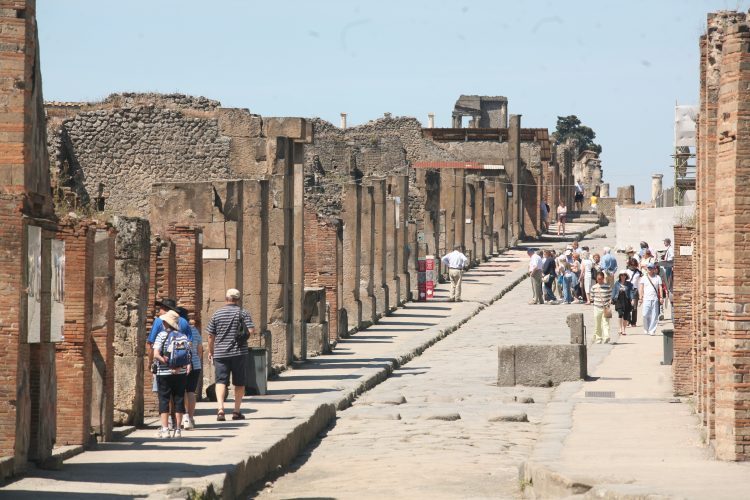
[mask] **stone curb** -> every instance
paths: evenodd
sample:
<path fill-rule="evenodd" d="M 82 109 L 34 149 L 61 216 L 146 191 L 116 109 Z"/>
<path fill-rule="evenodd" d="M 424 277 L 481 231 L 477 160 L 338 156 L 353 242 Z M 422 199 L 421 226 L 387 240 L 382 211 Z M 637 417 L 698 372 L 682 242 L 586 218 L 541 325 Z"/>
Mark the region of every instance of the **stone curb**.
<path fill-rule="evenodd" d="M 303 421 L 258 454 L 253 452 L 247 459 L 236 464 L 224 472 L 205 477 L 198 481 L 177 485 L 154 492 L 147 498 L 232 499 L 238 497 L 254 484 L 266 478 L 271 473 L 291 463 L 297 456 L 306 447 L 336 419 L 337 413 L 351 406 L 358 396 L 371 389 L 388 378 L 392 372 L 420 355 L 427 349 L 457 330 L 484 309 L 498 300 L 526 279 L 528 275 L 525 269 L 519 269 L 509 275 L 512 279 L 511 283 L 502 287 L 491 299 L 485 302 L 475 302 L 476 306 L 451 318 L 452 322 L 447 325 L 437 325 L 422 332 L 427 338 L 422 337 L 418 343 L 408 348 L 404 353 L 385 361 L 386 366 L 365 368 L 353 373 L 363 376 L 350 386 L 346 387 L 326 401 L 315 406 L 307 417 L 299 418 Z"/>

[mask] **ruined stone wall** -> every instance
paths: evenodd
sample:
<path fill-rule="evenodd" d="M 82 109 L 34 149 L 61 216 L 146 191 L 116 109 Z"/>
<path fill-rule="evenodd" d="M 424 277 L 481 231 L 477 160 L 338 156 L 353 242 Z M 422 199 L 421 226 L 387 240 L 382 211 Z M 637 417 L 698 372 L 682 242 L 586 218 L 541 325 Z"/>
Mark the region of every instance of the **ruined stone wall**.
<path fill-rule="evenodd" d="M 305 213 L 304 261 L 305 281 L 305 287 L 317 286 L 325 287 L 326 301 L 328 312 L 326 319 L 328 323 L 329 338 L 331 342 L 335 342 L 339 333 L 339 309 L 342 305 L 338 298 L 340 293 L 339 286 L 341 280 L 339 264 L 339 221 L 335 219 L 326 220 L 316 214 L 314 210 L 307 208 Z"/>
<path fill-rule="evenodd" d="M 105 197 L 105 209 L 122 215 L 148 217 L 148 197 L 152 182 L 165 181 L 211 180 L 230 177 L 229 157 L 231 138 L 221 134 L 217 113 L 213 112 L 219 104 L 215 101 L 178 95 L 166 96 L 146 94 L 142 95 L 113 95 L 98 105 L 88 105 L 73 116 L 55 123 L 53 110 L 51 124 L 50 155 L 53 167 L 63 184 L 72 188 L 84 204 L 98 197 Z"/>
<path fill-rule="evenodd" d="M 415 118 L 397 117 L 374 120 L 362 125 L 343 130 L 321 119 L 313 119 L 314 142 L 305 148 L 306 203 L 315 206 L 319 214 L 339 216 L 341 209 L 342 187 L 347 181 L 367 175 L 382 176 L 392 174 L 409 174 L 409 221 L 415 221 L 422 217 L 425 206 L 426 196 L 417 184 L 414 170 L 408 168 L 408 164 L 420 161 L 450 161 L 456 158 L 441 145 L 423 137 L 421 125 Z M 316 190 L 314 182 L 315 178 L 320 181 Z M 317 155 L 319 162 L 314 161 Z"/>

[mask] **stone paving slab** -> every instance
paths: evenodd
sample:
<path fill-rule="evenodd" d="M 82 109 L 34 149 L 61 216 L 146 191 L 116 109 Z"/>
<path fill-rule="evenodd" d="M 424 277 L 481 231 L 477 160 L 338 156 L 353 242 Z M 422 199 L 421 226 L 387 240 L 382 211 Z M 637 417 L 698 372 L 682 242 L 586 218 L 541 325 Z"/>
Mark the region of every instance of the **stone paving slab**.
<path fill-rule="evenodd" d="M 527 257 L 522 249 L 515 249 L 496 257 L 465 274 L 464 303 L 446 302 L 447 285 L 438 285 L 435 300 L 423 303 L 409 303 L 375 325 L 339 342 L 332 354 L 318 357 L 283 373 L 269 384 L 269 395 L 248 397 L 245 404 L 247 420 L 239 422 L 216 422 L 214 405 L 200 402 L 197 408 L 198 429 L 184 432 L 181 440 L 156 440 L 154 429 L 140 429 L 118 442 L 106 443 L 65 461 L 61 471 L 31 470 L 28 475 L 0 488 L 0 498 L 109 498 L 143 496 L 159 498 L 198 495 L 234 498 L 252 484 L 278 468 L 291 462 L 336 416 L 337 411 L 347 408 L 356 397 L 386 379 L 394 370 L 455 330 L 525 278 Z M 569 229 L 579 234 L 593 230 L 591 224 L 570 224 Z"/>

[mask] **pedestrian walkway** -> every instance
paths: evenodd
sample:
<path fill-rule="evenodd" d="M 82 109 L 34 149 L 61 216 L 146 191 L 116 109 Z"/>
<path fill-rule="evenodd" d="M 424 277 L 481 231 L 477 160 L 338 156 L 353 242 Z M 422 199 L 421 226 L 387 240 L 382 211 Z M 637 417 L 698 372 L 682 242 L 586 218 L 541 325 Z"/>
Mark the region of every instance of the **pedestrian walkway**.
<path fill-rule="evenodd" d="M 611 324 L 612 346 L 589 346 L 589 381 L 562 384 L 556 389 L 543 419 L 540 436 L 530 460 L 522 465 L 522 472 L 537 497 L 554 498 L 586 493 L 592 498 L 654 498 L 673 497 L 699 499 L 747 498 L 750 490 L 750 463 L 721 462 L 714 459 L 689 399 L 673 397 L 671 366 L 663 366 L 663 336 L 647 336 L 640 326 L 627 329 L 627 336 L 617 336 L 616 315 Z M 669 315 L 657 330 L 671 326 Z"/>
<path fill-rule="evenodd" d="M 332 354 L 314 358 L 270 381 L 268 395 L 246 398 L 247 420 L 240 422 L 216 422 L 214 404 L 198 403 L 196 430 L 184 432 L 182 440 L 157 440 L 155 429 L 140 429 L 121 441 L 101 444 L 96 448 L 66 460 L 61 471 L 31 470 L 28 475 L 0 488 L 0 497 L 17 498 L 111 498 L 141 496 L 186 496 L 193 493 L 210 492 L 228 497 L 237 496 L 250 484 L 265 477 L 278 467 L 289 463 L 336 417 L 336 412 L 349 406 L 357 396 L 386 379 L 394 368 L 402 365 L 459 327 L 526 277 L 527 259 L 523 249 L 516 249 L 494 258 L 465 274 L 463 303 L 446 302 L 448 290 L 446 285 L 437 286 L 435 300 L 423 303 L 409 303 L 375 325 L 339 342 Z M 594 226 L 580 224 L 569 231 L 586 232 Z"/>

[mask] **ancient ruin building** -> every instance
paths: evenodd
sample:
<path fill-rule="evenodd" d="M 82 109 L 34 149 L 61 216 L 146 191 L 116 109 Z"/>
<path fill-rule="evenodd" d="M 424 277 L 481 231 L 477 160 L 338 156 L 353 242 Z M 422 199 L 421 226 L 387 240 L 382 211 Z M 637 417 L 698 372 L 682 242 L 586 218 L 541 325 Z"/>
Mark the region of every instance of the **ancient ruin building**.
<path fill-rule="evenodd" d="M 43 465 L 50 456 L 55 439 L 57 373 L 55 359 L 55 344 L 60 342 L 64 317 L 63 304 L 64 248 L 56 239 L 57 221 L 54 213 L 46 142 L 35 1 L 3 0 L 0 4 L 0 31 L 4 40 L 0 45 L 0 184 L 0 318 L 0 377 L 3 381 L 0 400 L 0 478 L 23 470 L 30 459 Z"/>
<path fill-rule="evenodd" d="M 576 181 L 580 181 L 584 188 L 584 198 L 594 195 L 601 196 L 600 190 L 603 176 L 602 168 L 598 153 L 590 150 L 583 150 L 578 154 L 573 167 L 573 176 Z"/>
<path fill-rule="evenodd" d="M 467 124 L 468 128 L 508 128 L 508 98 L 501 96 L 461 95 L 455 104 L 452 116 L 452 128 L 463 128 L 463 117 L 469 117 L 470 118 Z"/>
<path fill-rule="evenodd" d="M 675 321 L 675 391 L 681 394 L 695 394 L 697 411 L 718 458 L 728 460 L 747 460 L 750 456 L 750 396 L 746 380 L 749 370 L 750 334 L 748 330 L 747 305 L 750 300 L 746 289 L 750 261 L 744 248 L 748 224 L 748 164 L 747 107 L 750 103 L 748 63 L 750 59 L 750 27 L 745 13 L 723 11 L 708 15 L 707 30 L 700 40 L 700 109 L 697 132 L 697 209 L 695 227 L 683 226 L 675 229 L 675 314 L 682 313 Z"/>

